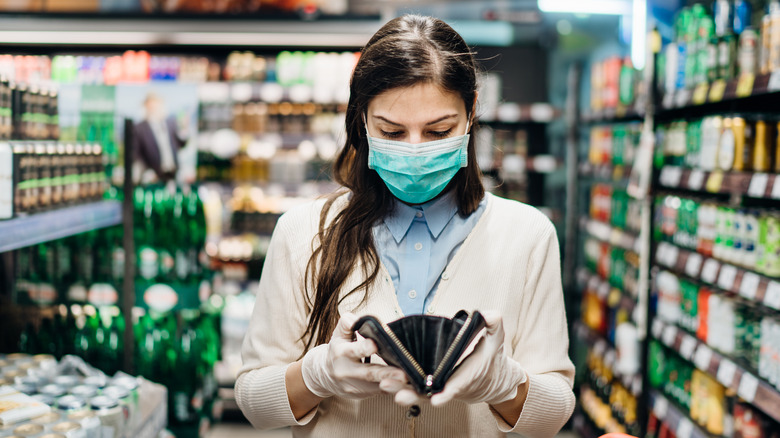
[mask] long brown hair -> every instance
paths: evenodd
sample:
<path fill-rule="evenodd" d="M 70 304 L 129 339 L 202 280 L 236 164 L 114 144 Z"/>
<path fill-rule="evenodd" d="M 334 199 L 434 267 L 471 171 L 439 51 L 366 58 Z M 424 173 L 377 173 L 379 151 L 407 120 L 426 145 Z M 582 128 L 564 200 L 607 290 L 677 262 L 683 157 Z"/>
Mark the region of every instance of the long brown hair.
<path fill-rule="evenodd" d="M 368 168 L 368 148 L 363 117 L 372 99 L 385 91 L 401 87 L 409 87 L 419 83 L 433 83 L 445 90 L 459 93 L 471 118 L 477 91 L 477 68 L 473 55 L 462 37 L 444 22 L 436 18 L 413 15 L 404 15 L 385 24 L 367 43 L 353 72 L 350 87 L 350 96 L 346 114 L 346 145 L 334 162 L 334 179 L 350 192 L 346 207 L 337 212 L 329 225 L 326 219 L 335 200 L 345 192 L 335 193 L 328 198 L 321 213 L 318 236 L 314 239 L 319 241 L 307 265 L 305 283 L 307 302 L 311 312 L 307 328 L 301 339 L 306 342 L 305 352 L 313 346 L 327 342 L 339 319 L 338 304 L 347 296 L 363 290 L 367 299 L 368 288 L 378 276 L 380 261 L 373 239 L 372 227 L 392 211 L 395 199 L 376 172 Z M 459 214 L 465 217 L 474 212 L 484 195 L 480 172 L 475 158 L 474 135 L 468 143 L 468 165 L 457 172 L 447 190 L 455 190 Z M 339 292 L 359 261 L 363 264 L 363 282 L 342 296 Z M 311 281 L 314 287 L 313 302 L 309 289 Z"/>

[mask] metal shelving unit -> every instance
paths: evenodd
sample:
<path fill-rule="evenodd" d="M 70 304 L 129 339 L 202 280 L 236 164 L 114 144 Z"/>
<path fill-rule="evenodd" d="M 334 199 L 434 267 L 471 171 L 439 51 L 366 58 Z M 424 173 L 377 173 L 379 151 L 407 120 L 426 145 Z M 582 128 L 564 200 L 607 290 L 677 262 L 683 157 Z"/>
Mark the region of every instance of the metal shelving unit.
<path fill-rule="evenodd" d="M 0 221 L 0 252 L 6 252 L 75 235 L 89 231 L 122 224 L 122 204 L 117 201 L 101 201 L 95 203 L 85 204 L 33 214 L 4 221 Z"/>

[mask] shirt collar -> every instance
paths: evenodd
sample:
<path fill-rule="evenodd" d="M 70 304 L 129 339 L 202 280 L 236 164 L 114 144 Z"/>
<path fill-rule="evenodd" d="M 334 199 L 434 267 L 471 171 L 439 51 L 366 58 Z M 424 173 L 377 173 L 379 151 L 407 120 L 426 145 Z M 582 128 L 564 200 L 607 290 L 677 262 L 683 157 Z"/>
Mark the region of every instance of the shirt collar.
<path fill-rule="evenodd" d="M 453 190 L 435 199 L 421 205 L 411 206 L 400 201 L 396 200 L 394 210 L 383 220 L 395 239 L 396 243 L 400 243 L 408 231 L 415 218 L 417 212 L 422 211 L 424 215 L 423 219 L 427 225 L 433 237 L 437 238 L 456 213 L 458 209 Z"/>

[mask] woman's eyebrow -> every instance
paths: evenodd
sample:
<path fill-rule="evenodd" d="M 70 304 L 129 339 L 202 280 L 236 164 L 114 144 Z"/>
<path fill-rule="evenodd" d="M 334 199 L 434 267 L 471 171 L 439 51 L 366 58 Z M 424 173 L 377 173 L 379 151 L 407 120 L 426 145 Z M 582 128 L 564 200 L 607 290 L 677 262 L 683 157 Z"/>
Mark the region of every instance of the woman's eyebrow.
<path fill-rule="evenodd" d="M 450 114 L 441 117 L 437 119 L 426 123 L 426 126 L 435 124 L 449 119 L 458 117 L 458 114 Z M 382 116 L 374 115 L 373 118 L 378 119 L 392 125 L 399 126 L 403 126 L 402 124 L 392 121 Z"/>

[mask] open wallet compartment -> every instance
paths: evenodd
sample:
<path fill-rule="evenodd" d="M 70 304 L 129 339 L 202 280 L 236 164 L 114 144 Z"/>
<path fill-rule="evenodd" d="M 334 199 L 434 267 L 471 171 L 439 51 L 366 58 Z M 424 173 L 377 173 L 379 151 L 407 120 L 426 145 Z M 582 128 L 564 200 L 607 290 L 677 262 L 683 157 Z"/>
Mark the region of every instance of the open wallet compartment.
<path fill-rule="evenodd" d="M 372 316 L 363 316 L 353 325 L 353 331 L 374 341 L 378 348 L 378 355 L 389 365 L 400 368 L 407 374 L 413 387 L 420 393 L 429 397 L 443 390 L 445 383 L 468 353 L 467 349 L 486 325 L 484 318 L 477 310 L 470 314 L 461 309 L 453 318 L 428 315 L 412 315 L 384 324 Z"/>

